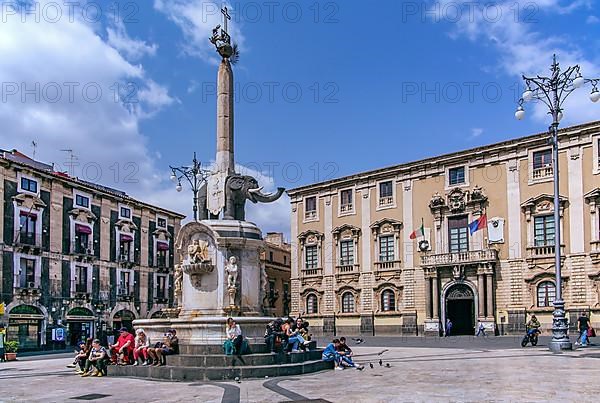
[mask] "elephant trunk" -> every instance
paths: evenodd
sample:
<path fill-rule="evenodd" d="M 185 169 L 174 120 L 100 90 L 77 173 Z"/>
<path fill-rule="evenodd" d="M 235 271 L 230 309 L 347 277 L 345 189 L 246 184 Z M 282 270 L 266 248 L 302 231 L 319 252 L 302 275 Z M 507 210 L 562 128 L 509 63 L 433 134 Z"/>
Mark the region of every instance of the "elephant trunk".
<path fill-rule="evenodd" d="M 279 199 L 283 194 L 285 192 L 285 188 L 278 188 L 276 192 L 268 194 L 262 193 L 262 187 L 248 190 L 250 194 L 250 200 L 254 202 L 269 203 L 273 202 Z"/>

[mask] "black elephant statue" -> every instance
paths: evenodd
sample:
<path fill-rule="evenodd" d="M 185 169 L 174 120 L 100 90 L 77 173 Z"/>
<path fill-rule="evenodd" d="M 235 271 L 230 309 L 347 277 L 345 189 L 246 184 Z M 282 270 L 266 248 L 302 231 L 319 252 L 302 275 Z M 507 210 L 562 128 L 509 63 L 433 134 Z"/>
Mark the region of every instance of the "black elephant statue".
<path fill-rule="evenodd" d="M 245 221 L 245 203 L 247 199 L 254 203 L 268 203 L 273 202 L 280 198 L 286 190 L 283 188 L 278 188 L 276 192 L 269 194 L 262 193 L 262 187 L 260 187 L 257 180 L 251 176 L 245 175 L 228 175 L 225 186 L 225 206 L 223 218 L 227 220 L 236 220 Z"/>

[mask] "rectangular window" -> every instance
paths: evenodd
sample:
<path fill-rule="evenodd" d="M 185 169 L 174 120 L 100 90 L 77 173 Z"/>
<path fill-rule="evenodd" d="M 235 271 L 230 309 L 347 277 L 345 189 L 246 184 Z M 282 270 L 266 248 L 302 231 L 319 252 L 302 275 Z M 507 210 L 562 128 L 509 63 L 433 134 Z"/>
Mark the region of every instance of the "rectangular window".
<path fill-rule="evenodd" d="M 305 219 L 309 219 L 316 218 L 317 213 L 316 196 L 312 196 L 314 197 L 307 197 L 305 200 Z"/>
<path fill-rule="evenodd" d="M 388 235 L 386 236 L 381 236 L 379 239 L 379 261 L 382 262 L 392 261 L 395 260 L 394 247 L 394 235 Z"/>
<path fill-rule="evenodd" d="M 449 243 L 449 252 L 452 253 L 459 252 L 468 251 L 468 216 L 463 216 L 459 217 L 448 217 Z"/>
<path fill-rule="evenodd" d="M 19 284 L 20 288 L 35 288 L 35 265 L 36 261 L 33 259 L 21 258 L 20 263 Z"/>
<path fill-rule="evenodd" d="M 317 248 L 316 244 L 311 246 L 306 246 L 305 249 L 305 268 L 307 269 L 311 269 L 318 268 L 318 263 Z"/>
<path fill-rule="evenodd" d="M 354 242 L 351 240 L 345 240 L 340 243 L 340 266 L 354 265 Z"/>
<path fill-rule="evenodd" d="M 167 226 L 167 222 L 165 218 L 158 218 L 157 221 L 157 227 L 162 228 L 166 228 Z"/>
<path fill-rule="evenodd" d="M 167 267 L 167 250 L 158 250 L 156 254 L 156 266 L 159 267 Z"/>
<path fill-rule="evenodd" d="M 37 181 L 28 178 L 22 177 L 21 180 L 21 189 L 24 191 L 32 192 L 33 193 L 37 193 L 37 188 L 38 186 Z"/>
<path fill-rule="evenodd" d="M 284 255 L 284 265 L 287 265 L 288 261 L 287 263 L 287 255 Z"/>
<path fill-rule="evenodd" d="M 124 261 L 128 262 L 131 261 L 131 246 L 132 242 L 128 240 L 121 240 L 120 243 L 120 261 Z"/>
<path fill-rule="evenodd" d="M 269 251 L 269 262 L 274 262 L 274 255 L 272 251 Z"/>
<path fill-rule="evenodd" d="M 78 293 L 87 293 L 88 291 L 87 287 L 88 281 L 88 271 L 87 267 L 81 266 L 75 266 L 75 286 L 76 284 L 75 291 Z"/>
<path fill-rule="evenodd" d="M 118 294 L 121 295 L 130 295 L 130 283 L 131 273 L 128 271 L 121 271 L 120 273 Z"/>
<path fill-rule="evenodd" d="M 125 207 L 121 207 L 120 210 L 120 216 L 127 219 L 131 218 L 131 211 L 129 208 Z"/>
<path fill-rule="evenodd" d="M 393 181 L 387 181 L 379 184 L 379 206 L 385 206 L 393 204 Z"/>
<path fill-rule="evenodd" d="M 273 280 L 269 280 L 269 304 L 271 308 L 274 308 L 275 306 L 275 301 L 276 299 L 275 294 L 276 296 L 275 281 Z"/>
<path fill-rule="evenodd" d="M 454 168 L 450 168 L 448 172 L 449 178 L 449 185 L 453 185 L 464 184 L 465 182 L 465 167 L 456 167 Z"/>
<path fill-rule="evenodd" d="M 30 245 L 35 245 L 35 232 L 37 216 L 33 214 L 28 214 L 22 212 L 19 218 L 19 226 L 18 243 Z"/>
<path fill-rule="evenodd" d="M 76 196 L 75 204 L 78 206 L 86 208 L 89 208 L 89 198 L 78 194 Z"/>
<path fill-rule="evenodd" d="M 88 253 L 88 249 L 90 249 L 89 234 L 87 233 L 80 232 L 76 232 L 76 234 L 75 241 L 76 239 L 75 248 L 75 253 L 80 254 L 86 254 Z"/>
<path fill-rule="evenodd" d="M 348 212 L 353 210 L 353 193 L 352 189 L 348 189 L 340 192 L 341 203 L 340 208 L 340 212 Z"/>
<path fill-rule="evenodd" d="M 166 294 L 166 276 L 156 276 L 156 282 L 157 280 L 156 287 L 156 296 L 154 296 L 158 299 L 164 299 Z"/>
<path fill-rule="evenodd" d="M 534 218 L 534 242 L 535 246 L 554 246 L 555 242 L 555 224 L 553 215 L 547 215 L 545 216 L 538 216 Z"/>
<path fill-rule="evenodd" d="M 552 167 L 552 150 L 548 148 L 547 150 L 537 151 L 533 153 L 533 169 L 540 169 L 545 168 Z"/>

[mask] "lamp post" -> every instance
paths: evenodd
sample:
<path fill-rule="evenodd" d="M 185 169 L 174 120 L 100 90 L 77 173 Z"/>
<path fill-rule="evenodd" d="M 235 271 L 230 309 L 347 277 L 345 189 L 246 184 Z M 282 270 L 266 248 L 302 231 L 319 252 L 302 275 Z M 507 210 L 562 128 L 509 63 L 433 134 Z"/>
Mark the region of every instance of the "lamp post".
<path fill-rule="evenodd" d="M 194 221 L 197 221 L 197 211 L 198 193 L 202 185 L 205 181 L 207 177 L 207 171 L 201 169 L 201 163 L 196 158 L 196 153 L 194 152 L 193 162 L 192 166 L 185 166 L 177 167 L 169 166 L 172 172 L 170 178 L 172 182 L 177 183 L 176 188 L 177 192 L 181 192 L 183 188 L 182 187 L 181 181 L 184 177 L 189 183 L 193 193 L 193 209 Z"/>
<path fill-rule="evenodd" d="M 561 259 L 561 248 L 559 178 L 558 153 L 559 144 L 558 139 L 558 129 L 559 123 L 563 116 L 563 103 L 574 90 L 580 88 L 586 84 L 592 84 L 592 90 L 589 98 L 594 103 L 600 100 L 600 93 L 598 89 L 599 79 L 589 79 L 582 76 L 579 65 L 569 67 L 562 72 L 554 54 L 552 64 L 550 69 L 551 73 L 550 77 L 537 76 L 533 77 L 522 76 L 527 87 L 519 101 L 519 105 L 515 114 L 516 119 L 521 120 L 525 117 L 524 103 L 531 101 L 541 101 L 547 106 L 552 117 L 552 123 L 549 128 L 551 138 L 549 140 L 553 148 L 552 158 L 554 189 L 554 218 L 555 236 L 554 240 L 555 262 L 555 277 L 556 289 L 554 302 L 553 323 L 552 331 L 553 335 L 549 346 L 551 351 L 569 350 L 573 348 L 568 336 L 568 322 L 565 315 L 565 303 L 562 298 Z"/>

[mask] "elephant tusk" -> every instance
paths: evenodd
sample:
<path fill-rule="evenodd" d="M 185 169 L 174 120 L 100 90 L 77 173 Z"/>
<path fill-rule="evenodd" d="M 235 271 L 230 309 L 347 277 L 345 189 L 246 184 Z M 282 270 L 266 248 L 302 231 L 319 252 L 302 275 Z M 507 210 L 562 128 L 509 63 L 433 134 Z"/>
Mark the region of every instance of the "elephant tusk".
<path fill-rule="evenodd" d="M 253 189 L 249 189 L 248 192 L 253 193 L 257 193 L 255 194 L 261 193 L 263 188 L 265 187 L 263 186 L 261 186 L 261 187 Z"/>

